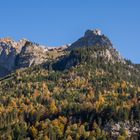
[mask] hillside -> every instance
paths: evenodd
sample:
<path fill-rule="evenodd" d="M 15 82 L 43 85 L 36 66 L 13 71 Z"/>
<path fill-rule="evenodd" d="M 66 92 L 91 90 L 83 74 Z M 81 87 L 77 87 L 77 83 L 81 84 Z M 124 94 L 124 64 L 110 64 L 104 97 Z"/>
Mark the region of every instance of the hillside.
<path fill-rule="evenodd" d="M 106 37 L 96 30 L 91 30 L 81 39 L 77 41 L 65 49 L 60 51 L 61 55 L 57 54 L 58 50 L 55 55 L 59 55 L 52 59 L 50 58 L 43 62 L 32 66 L 25 65 L 24 69 L 19 68 L 12 73 L 0 79 L 0 135 L 1 139 L 15 139 L 60 140 L 74 140 L 78 139 L 83 140 L 130 139 L 140 139 L 140 72 L 139 65 L 136 65 L 122 57 L 117 50 L 113 48 L 111 41 Z M 24 62 L 26 56 L 18 59 Z M 86 37 L 86 42 L 91 42 L 82 44 Z"/>

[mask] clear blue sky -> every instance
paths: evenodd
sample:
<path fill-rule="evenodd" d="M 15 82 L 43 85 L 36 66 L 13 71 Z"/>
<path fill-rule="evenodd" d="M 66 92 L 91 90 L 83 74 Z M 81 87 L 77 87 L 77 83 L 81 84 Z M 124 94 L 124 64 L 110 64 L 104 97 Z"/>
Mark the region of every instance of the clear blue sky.
<path fill-rule="evenodd" d="M 0 37 L 5 37 L 9 36 L 17 40 L 24 37 L 35 42 L 52 46 L 56 46 L 73 42 L 83 35 L 86 30 L 92 28 L 98 28 L 111 39 L 115 46 L 120 52 L 123 56 L 131 60 L 136 63 L 140 63 L 140 0 L 0 0 Z"/>

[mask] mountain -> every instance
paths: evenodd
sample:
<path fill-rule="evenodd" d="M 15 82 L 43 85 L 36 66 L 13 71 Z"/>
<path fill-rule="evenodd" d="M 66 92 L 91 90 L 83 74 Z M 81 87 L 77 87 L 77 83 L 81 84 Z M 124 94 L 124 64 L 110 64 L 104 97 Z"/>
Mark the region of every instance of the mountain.
<path fill-rule="evenodd" d="M 97 56 L 104 57 L 105 57 L 109 60 L 112 60 L 112 62 L 118 62 L 125 63 L 125 60 L 123 58 L 115 48 L 113 48 L 113 45 L 109 39 L 103 34 L 102 34 L 100 30 L 94 29 L 96 30 L 88 30 L 86 31 L 84 36 L 72 44 L 71 45 L 68 49 L 68 50 L 72 50 L 76 48 L 91 47 L 95 47 L 93 46 L 97 47 L 96 51 L 95 51 L 96 53 L 91 57 L 97 58 Z"/>
<path fill-rule="evenodd" d="M 2 58 L 0 67 L 5 73 L 5 69 L 9 70 L 4 77 L 0 79 L 0 139 L 21 139 L 25 140 L 29 139 L 33 140 L 36 139 L 40 140 L 44 139 L 51 140 L 96 140 L 103 140 L 110 139 L 114 140 L 127 139 L 140 139 L 140 66 L 133 63 L 129 60 L 124 59 L 114 47 L 110 40 L 98 30 L 88 30 L 82 38 L 72 44 L 57 48 L 41 48 L 41 45 L 25 40 L 17 42 L 9 40 L 1 47 L 2 53 L 0 53 Z M 7 75 L 12 68 L 13 72 Z M 8 65 L 8 61 L 14 62 Z"/>
<path fill-rule="evenodd" d="M 42 63 L 48 60 L 48 59 L 52 59 L 58 57 L 60 53 L 61 56 L 61 52 L 66 46 L 55 48 L 48 47 L 48 48 L 43 46 L 36 43 L 34 43 L 26 39 L 21 39 L 21 40 L 17 42 L 13 40 L 10 38 L 2 38 L 4 39 L 0 39 L 0 77 L 4 76 L 11 72 L 21 68 L 29 67 L 33 65 L 37 65 Z"/>
<path fill-rule="evenodd" d="M 53 60 L 64 55 L 65 55 L 65 58 L 61 58 L 64 60 L 62 60 L 66 66 L 66 67 L 70 67 L 76 63 L 73 59 L 75 58 L 72 56 L 73 57 L 68 64 L 65 64 L 66 63 L 64 59 L 70 59 L 67 57 L 71 58 L 71 54 L 74 52 L 71 52 L 69 56 L 64 53 L 68 53 L 73 50 L 78 48 L 82 48 L 86 47 L 91 48 L 89 47 L 94 47 L 94 49 L 90 57 L 92 57 L 93 60 L 98 58 L 100 57 L 104 58 L 109 61 L 113 61 L 111 62 L 113 63 L 117 62 L 126 63 L 125 60 L 113 46 L 113 45 L 109 39 L 103 34 L 102 34 L 100 30 L 94 29 L 96 30 L 87 30 L 84 35 L 84 36 L 79 39 L 75 42 L 70 45 L 66 45 L 58 47 L 46 47 L 30 41 L 26 39 L 21 39 L 21 40 L 17 42 L 13 40 L 10 38 L 6 38 L 0 39 L 0 68 L 1 70 L 0 75 L 1 77 L 6 75 L 16 70 L 17 69 L 28 67 L 44 63 L 53 59 Z M 64 67 L 60 68 L 63 69 L 63 68 Z"/>
<path fill-rule="evenodd" d="M 102 47 L 105 46 L 111 47 L 113 46 L 110 40 L 104 35 L 103 35 L 101 31 L 97 29 L 93 30 L 87 30 L 84 35 L 83 37 L 82 37 L 72 44 L 71 45 L 69 49 L 78 48 L 85 46 L 85 47 L 96 46 Z"/>
<path fill-rule="evenodd" d="M 23 45 L 21 50 L 20 53 L 17 54 L 15 62 L 15 66 L 18 68 L 27 67 L 29 67 L 33 65 L 37 65 L 42 63 L 47 59 L 46 54 L 47 56 L 46 51 L 45 49 L 41 47 L 37 44 L 27 41 L 26 40 L 24 45 Z"/>
<path fill-rule="evenodd" d="M 0 63 L 1 67 L 3 67 L 9 71 L 13 69 L 14 67 L 14 61 L 16 57 L 16 53 L 15 42 L 8 38 L 9 39 L 1 39 L 0 42 Z"/>

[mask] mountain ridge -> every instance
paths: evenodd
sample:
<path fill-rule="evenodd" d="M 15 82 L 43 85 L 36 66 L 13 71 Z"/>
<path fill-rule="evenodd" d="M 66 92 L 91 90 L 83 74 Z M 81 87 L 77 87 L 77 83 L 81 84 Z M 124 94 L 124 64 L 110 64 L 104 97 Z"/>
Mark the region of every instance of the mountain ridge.
<path fill-rule="evenodd" d="M 51 60 L 53 59 L 54 60 L 60 57 L 60 58 L 64 56 L 64 54 L 66 58 L 70 51 L 71 51 L 78 48 L 89 47 L 97 47 L 94 52 L 96 53 L 92 54 L 92 58 L 95 59 L 98 57 L 103 57 L 109 61 L 111 60 L 113 63 L 117 62 L 124 63 L 125 65 L 126 61 L 125 60 L 115 48 L 109 38 L 103 34 L 100 30 L 96 29 L 92 30 L 87 30 L 84 35 L 84 36 L 79 39 L 70 45 L 66 45 L 58 47 L 53 47 L 43 46 L 37 43 L 32 42 L 26 39 L 22 39 L 18 41 L 14 41 L 13 39 L 9 38 L 4 38 L 0 39 L 0 61 L 1 73 L 0 75 L 4 76 L 11 72 L 15 71 L 17 69 L 28 67 L 41 64 Z M 5 69 L 6 71 L 4 75 L 4 73 Z M 102 48 L 106 48 L 107 49 L 102 49 Z"/>
<path fill-rule="evenodd" d="M 57 48 L 51 47 L 45 47 L 36 43 L 30 41 L 26 39 L 22 39 L 17 42 L 13 40 L 10 38 L 2 38 L 4 39 L 0 39 L 0 66 L 4 68 L 4 71 L 1 67 L 1 73 L 3 73 L 3 74 L 0 74 L 0 75 L 4 76 L 8 74 L 7 73 L 8 71 L 10 72 L 15 71 L 15 70 L 20 68 L 29 67 L 32 65 L 37 65 L 42 63 L 46 61 L 47 61 L 48 57 L 50 57 L 46 54 L 49 52 L 56 51 L 61 51 L 67 47 L 68 46 L 61 46 Z M 4 73 L 5 70 L 7 71 L 4 75 Z"/>

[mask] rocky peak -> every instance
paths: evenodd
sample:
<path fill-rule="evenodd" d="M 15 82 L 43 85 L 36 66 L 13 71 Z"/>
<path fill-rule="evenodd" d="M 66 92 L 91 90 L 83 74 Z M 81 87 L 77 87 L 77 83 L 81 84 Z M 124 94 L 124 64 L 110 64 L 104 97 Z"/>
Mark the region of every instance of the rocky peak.
<path fill-rule="evenodd" d="M 0 47 L 3 48 L 7 48 L 13 46 L 13 48 L 16 44 L 16 42 L 10 38 L 4 38 L 0 39 Z"/>
<path fill-rule="evenodd" d="M 63 51 L 64 50 L 68 47 L 68 45 L 56 47 L 49 47 L 43 46 L 37 43 L 29 41 L 29 40 L 24 38 L 18 41 L 14 41 L 13 39 L 9 38 L 3 38 L 1 39 L 0 40 L 0 73 L 2 72 L 3 74 L 1 75 L 4 75 L 4 71 L 6 70 L 10 72 L 20 68 L 29 67 L 33 65 L 37 65 L 42 63 L 48 60 L 49 56 L 49 52 L 51 52 L 53 55 L 53 52 L 58 53 Z M 56 55 L 57 56 L 59 54 L 56 54 Z M 3 68 L 3 73 L 2 71 Z"/>
<path fill-rule="evenodd" d="M 69 50 L 71 50 L 77 48 L 86 47 L 97 46 L 102 47 L 106 46 L 111 47 L 113 46 L 111 42 L 108 37 L 107 37 L 103 34 L 102 34 L 100 30 L 96 29 L 94 30 L 87 30 L 84 35 L 83 37 L 82 37 L 72 44 L 71 45 L 68 49 Z"/>
<path fill-rule="evenodd" d="M 18 41 L 14 41 L 13 39 L 9 38 L 4 38 L 0 39 L 0 76 L 3 76 L 9 72 L 13 71 L 18 68 L 27 67 L 32 66 L 30 65 L 35 65 L 40 64 L 46 60 L 46 53 L 45 49 L 38 44 L 36 43 L 34 43 L 26 39 L 22 39 Z"/>
<path fill-rule="evenodd" d="M 23 39 L 17 42 L 12 39 L 8 37 L 6 38 L 4 38 L 0 39 L 0 45 L 1 49 L 5 49 L 8 48 L 6 49 L 13 48 L 17 51 L 15 52 L 18 53 L 20 52 L 22 47 L 24 46 L 27 41 L 28 40 L 23 40 Z"/>
<path fill-rule="evenodd" d="M 101 36 L 102 35 L 101 30 L 97 29 L 93 30 L 87 30 L 85 33 L 84 37 L 89 37 L 93 35 L 96 36 Z"/>
<path fill-rule="evenodd" d="M 103 34 L 102 34 L 101 30 L 96 29 L 94 30 L 87 30 L 84 35 L 84 36 L 79 39 L 73 43 L 69 48 L 68 46 L 68 50 L 72 50 L 77 48 L 88 47 L 95 47 L 97 48 L 95 53 L 94 58 L 101 57 L 103 57 L 109 61 L 112 61 L 113 63 L 118 62 L 125 63 L 125 60 L 123 58 L 116 49 L 113 48 L 113 45 L 109 38 Z"/>
<path fill-rule="evenodd" d="M 46 59 L 46 52 L 45 48 L 42 47 L 38 44 L 25 39 L 23 39 L 19 41 L 19 46 L 22 46 L 20 52 L 17 56 L 16 61 L 16 68 L 29 67 L 33 65 L 37 65 L 43 63 Z"/>
<path fill-rule="evenodd" d="M 64 52 L 68 50 L 69 51 L 74 50 L 72 49 L 79 48 L 94 47 L 94 53 L 90 55 L 92 59 L 95 60 L 100 57 L 104 60 L 111 61 L 114 63 L 116 62 L 120 62 L 125 63 L 125 61 L 118 52 L 118 51 L 114 49 L 112 44 L 108 37 L 105 36 L 100 30 L 96 29 L 94 30 L 87 30 L 83 36 L 72 44 L 56 47 L 43 46 L 39 44 L 30 41 L 26 39 L 22 39 L 18 41 L 14 41 L 14 40 L 10 38 L 6 38 L 0 39 L 0 76 L 2 76 L 6 69 L 9 73 L 10 72 L 20 68 L 34 66 L 32 65 L 37 65 L 47 61 L 49 59 L 56 58 L 59 56 L 63 56 Z"/>
<path fill-rule="evenodd" d="M 0 42 L 7 43 L 13 43 L 14 42 L 13 39 L 9 38 L 11 37 L 5 37 L 7 38 L 2 38 L 1 37 Z"/>

